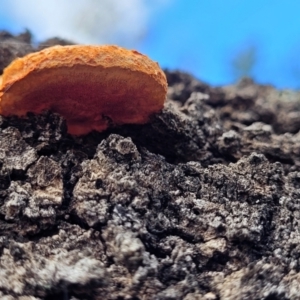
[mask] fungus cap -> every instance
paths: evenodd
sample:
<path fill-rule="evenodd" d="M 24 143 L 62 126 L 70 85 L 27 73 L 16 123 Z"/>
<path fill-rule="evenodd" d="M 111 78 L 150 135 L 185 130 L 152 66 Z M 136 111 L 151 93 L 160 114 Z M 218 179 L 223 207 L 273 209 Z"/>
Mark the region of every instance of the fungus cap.
<path fill-rule="evenodd" d="M 5 69 L 0 84 L 0 114 L 4 116 L 14 115 L 23 116 L 28 112 L 39 113 L 46 109 L 60 114 L 66 119 L 69 133 L 77 135 L 85 134 L 93 130 L 102 131 L 106 129 L 110 123 L 121 125 L 127 123 L 143 124 L 149 120 L 150 115 L 159 111 L 163 108 L 167 90 L 166 76 L 157 64 L 144 55 L 136 51 L 110 45 L 104 46 L 93 46 L 78 45 L 74 46 L 54 46 L 15 60 Z"/>

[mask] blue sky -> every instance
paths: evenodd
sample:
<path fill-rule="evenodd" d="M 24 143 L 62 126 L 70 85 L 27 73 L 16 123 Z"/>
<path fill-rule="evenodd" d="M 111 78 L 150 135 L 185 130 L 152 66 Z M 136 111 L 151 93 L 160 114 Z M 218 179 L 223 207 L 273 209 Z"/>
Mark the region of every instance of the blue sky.
<path fill-rule="evenodd" d="M 54 5 L 55 0 L 46 0 L 39 2 L 35 0 L 1 0 L 0 13 L 0 29 L 6 29 L 17 33 L 27 28 L 31 30 L 38 41 L 54 35 L 61 35 L 82 43 L 116 43 L 131 48 L 135 48 L 159 62 L 162 67 L 184 70 L 213 85 L 220 85 L 232 83 L 238 78 L 237 70 L 233 65 L 234 60 L 250 53 L 254 63 L 247 71 L 257 82 L 265 84 L 272 84 L 279 88 L 300 88 L 300 0 L 294 0 L 128 0 L 124 1 L 120 0 L 59 0 L 58 4 Z M 43 3 L 43 5 L 32 5 L 32 3 Z"/>

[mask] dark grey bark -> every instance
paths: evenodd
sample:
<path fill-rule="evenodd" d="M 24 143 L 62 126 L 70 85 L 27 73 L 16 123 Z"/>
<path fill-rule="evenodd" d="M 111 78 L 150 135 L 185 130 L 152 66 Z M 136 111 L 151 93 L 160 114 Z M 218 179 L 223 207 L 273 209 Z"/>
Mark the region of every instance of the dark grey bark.
<path fill-rule="evenodd" d="M 25 118 L 0 118 L 0 296 L 10 300 L 26 295 L 30 299 L 215 299 L 300 299 L 300 236 L 299 232 L 300 168 L 300 94 L 292 91 L 278 91 L 272 87 L 257 85 L 247 78 L 234 86 L 213 88 L 184 73 L 166 71 L 169 84 L 168 98 L 164 110 L 153 117 L 149 124 L 114 127 L 102 133 L 94 132 L 84 137 L 73 137 L 67 134 L 65 122 L 60 116 L 47 112 L 39 116 L 30 114 Z M 0 65 L 2 69 L 15 57 L 33 50 L 28 41 L 9 44 L 0 41 Z M 20 37 L 6 36 L 5 42 L 19 41 Z M 1 55 L 8 49 L 10 55 Z"/>

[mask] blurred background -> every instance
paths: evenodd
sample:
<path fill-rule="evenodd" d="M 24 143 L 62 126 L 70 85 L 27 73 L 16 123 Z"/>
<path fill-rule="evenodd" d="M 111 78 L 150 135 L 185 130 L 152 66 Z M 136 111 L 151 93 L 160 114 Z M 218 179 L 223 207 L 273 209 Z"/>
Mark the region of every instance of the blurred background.
<path fill-rule="evenodd" d="M 23 32 L 27 29 L 32 33 L 36 43 L 51 37 L 61 37 L 75 42 L 89 44 L 115 44 L 140 51 L 159 63 L 164 68 L 183 70 L 212 85 L 222 85 L 236 82 L 240 77 L 247 76 L 262 84 L 271 84 L 279 88 L 300 89 L 300 0 L 294 0 L 123 0 L 0 0 L 0 30 L 7 30 L 15 34 Z"/>

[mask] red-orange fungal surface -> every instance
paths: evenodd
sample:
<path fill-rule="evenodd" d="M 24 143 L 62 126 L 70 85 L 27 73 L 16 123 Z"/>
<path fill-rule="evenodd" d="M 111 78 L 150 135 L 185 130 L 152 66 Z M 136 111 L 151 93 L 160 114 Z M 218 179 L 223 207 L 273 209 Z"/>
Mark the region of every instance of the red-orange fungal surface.
<path fill-rule="evenodd" d="M 121 125 L 126 123 L 137 124 L 142 124 L 147 122 L 152 114 L 160 111 L 163 107 L 167 90 L 167 83 L 165 75 L 158 65 L 146 56 L 138 52 L 115 46 L 54 46 L 15 60 L 5 69 L 0 84 L 0 114 L 4 116 L 16 115 L 23 116 L 28 112 L 40 113 L 44 110 L 50 110 L 60 114 L 66 119 L 69 133 L 76 135 L 85 134 L 93 130 L 102 131 L 106 129 L 110 123 Z"/>

